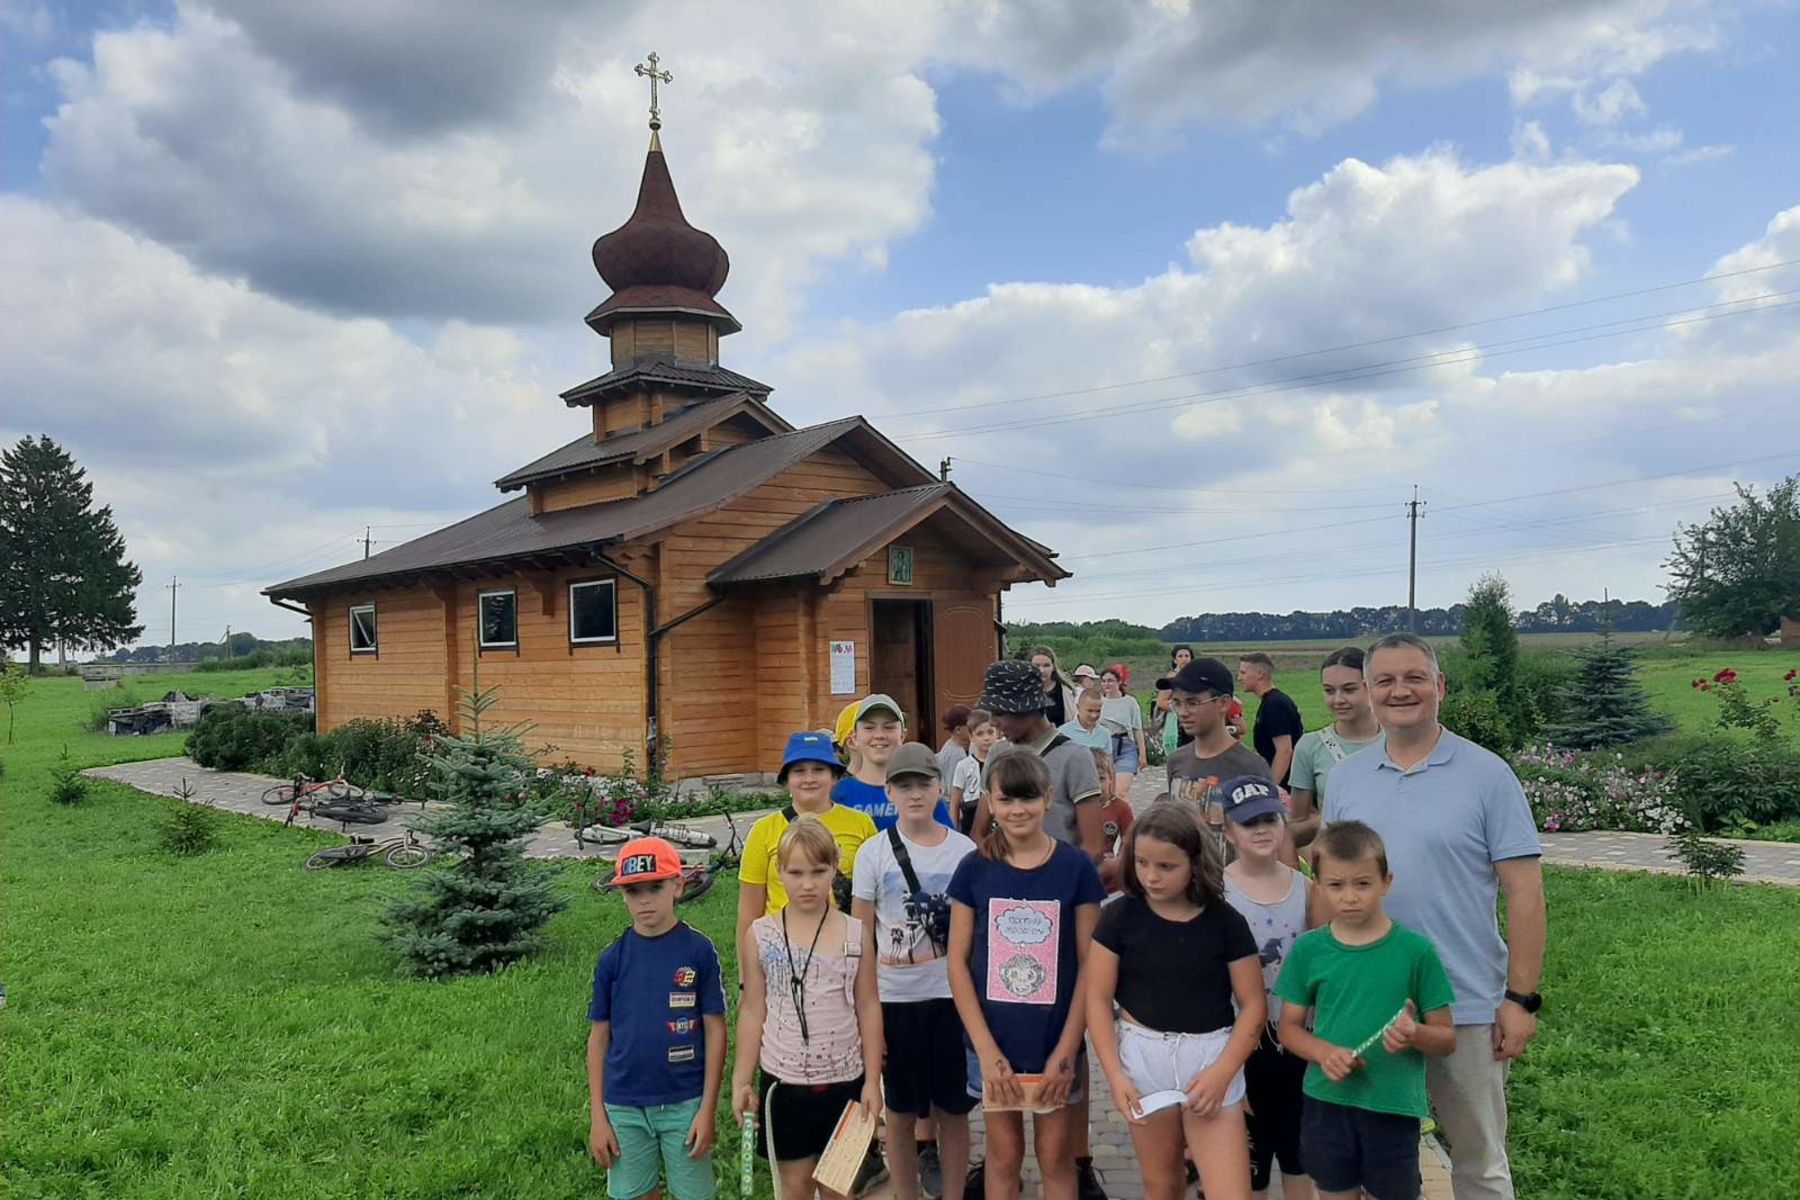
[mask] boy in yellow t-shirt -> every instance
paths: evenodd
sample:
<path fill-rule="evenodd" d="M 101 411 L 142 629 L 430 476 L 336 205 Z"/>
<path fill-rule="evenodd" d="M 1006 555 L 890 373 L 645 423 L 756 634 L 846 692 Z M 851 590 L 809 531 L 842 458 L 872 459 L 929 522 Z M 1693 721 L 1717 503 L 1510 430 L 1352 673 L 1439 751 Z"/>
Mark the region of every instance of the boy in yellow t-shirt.
<path fill-rule="evenodd" d="M 788 902 L 780 880 L 776 858 L 779 841 L 793 819 L 802 814 L 813 815 L 830 830 L 840 849 L 840 877 L 848 881 L 858 848 L 877 832 L 869 815 L 832 802 L 831 791 L 844 770 L 827 735 L 814 731 L 790 734 L 778 778 L 790 797 L 788 808 L 759 818 L 748 835 L 741 860 L 737 926 L 738 944 L 754 919 L 779 912 Z"/>

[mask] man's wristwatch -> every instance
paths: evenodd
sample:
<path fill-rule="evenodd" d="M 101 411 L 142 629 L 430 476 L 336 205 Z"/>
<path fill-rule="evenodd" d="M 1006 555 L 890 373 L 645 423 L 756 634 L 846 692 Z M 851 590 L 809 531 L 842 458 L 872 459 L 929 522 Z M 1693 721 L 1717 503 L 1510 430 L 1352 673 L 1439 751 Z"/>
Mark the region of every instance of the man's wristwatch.
<path fill-rule="evenodd" d="M 1522 993 L 1506 990 L 1503 995 L 1506 1000 L 1514 1003 L 1529 1013 L 1535 1014 L 1541 1009 L 1543 1002 L 1541 994 L 1537 992 L 1527 993 Z"/>

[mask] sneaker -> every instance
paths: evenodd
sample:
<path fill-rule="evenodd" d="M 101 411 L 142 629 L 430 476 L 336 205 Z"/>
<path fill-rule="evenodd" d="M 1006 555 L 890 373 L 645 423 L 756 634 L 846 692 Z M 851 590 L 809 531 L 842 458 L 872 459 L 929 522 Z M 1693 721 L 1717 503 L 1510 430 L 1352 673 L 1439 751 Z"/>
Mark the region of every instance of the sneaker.
<path fill-rule="evenodd" d="M 887 1181 L 890 1175 L 878 1149 L 872 1144 L 852 1184 L 851 1196 L 857 1200 Z"/>
<path fill-rule="evenodd" d="M 985 1165 L 984 1160 L 976 1160 L 971 1164 L 965 1179 L 965 1200 L 982 1200 L 985 1196 Z"/>
<path fill-rule="evenodd" d="M 918 1174 L 920 1193 L 928 1200 L 941 1200 L 943 1193 L 943 1178 L 938 1146 L 935 1142 L 921 1142 L 918 1146 Z"/>
<path fill-rule="evenodd" d="M 1091 1159 L 1077 1162 L 1077 1200 L 1108 1200 L 1108 1199 Z"/>

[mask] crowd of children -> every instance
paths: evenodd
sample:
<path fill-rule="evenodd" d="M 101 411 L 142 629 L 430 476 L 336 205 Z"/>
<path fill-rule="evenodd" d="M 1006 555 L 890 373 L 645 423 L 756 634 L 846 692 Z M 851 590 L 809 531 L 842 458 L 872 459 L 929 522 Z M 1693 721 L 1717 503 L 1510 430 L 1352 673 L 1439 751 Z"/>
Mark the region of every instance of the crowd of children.
<path fill-rule="evenodd" d="M 1103 1197 L 1087 1153 L 1089 1053 L 1130 1130 L 1149 1200 L 1177 1200 L 1197 1176 L 1208 1200 L 1262 1197 L 1278 1163 L 1286 1200 L 1419 1196 L 1418 1125 L 1426 1114 L 1424 1057 L 1452 1050 L 1451 987 L 1431 943 L 1382 914 L 1391 878 L 1381 838 L 1360 822 L 1328 824 L 1312 839 L 1313 879 L 1294 869 L 1285 796 L 1265 775 L 1220 782 L 1207 799 L 1223 812 L 1223 844 L 1193 800 L 1165 795 L 1136 816 L 1115 786 L 1116 744 L 1088 746 L 1046 720 L 1047 692 L 1029 661 L 990 666 L 981 700 L 942 751 L 906 739 L 905 714 L 887 695 L 853 703 L 835 731 L 791 735 L 778 772 L 789 803 L 752 827 L 742 860 L 736 931 L 740 986 L 729 1103 L 736 1120 L 755 1113 L 757 1152 L 773 1162 L 781 1200 L 836 1196 L 812 1177 L 847 1105 L 884 1115 L 886 1166 L 876 1157 L 852 1192 L 885 1169 L 900 1200 L 1015 1199 L 1021 1193 L 1027 1113 L 1045 1200 Z M 597 962 L 589 1011 L 590 1148 L 614 1200 L 712 1200 L 714 1123 L 727 1061 L 726 991 L 716 947 L 675 915 L 681 862 L 670 845 L 650 837 L 623 846 L 613 880 L 632 922 Z M 1164 681 L 1187 733 L 1211 729 L 1184 691 L 1201 659 Z M 1071 724 L 1096 728 L 1106 696 L 1076 696 Z M 970 1112 L 983 1107 L 985 1159 L 971 1165 Z"/>

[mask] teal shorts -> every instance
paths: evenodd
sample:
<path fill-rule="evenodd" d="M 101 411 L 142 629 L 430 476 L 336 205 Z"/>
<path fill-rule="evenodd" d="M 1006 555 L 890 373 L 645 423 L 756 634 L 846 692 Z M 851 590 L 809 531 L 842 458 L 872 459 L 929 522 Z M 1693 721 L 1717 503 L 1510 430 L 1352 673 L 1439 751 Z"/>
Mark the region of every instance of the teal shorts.
<path fill-rule="evenodd" d="M 607 1175 L 607 1193 L 611 1200 L 636 1200 L 656 1189 L 660 1178 L 666 1174 L 667 1191 L 672 1200 L 713 1200 L 716 1188 L 710 1154 L 697 1159 L 690 1156 L 685 1140 L 702 1103 L 699 1097 L 687 1102 L 643 1108 L 605 1104 L 605 1111 L 619 1144 L 621 1156 Z"/>

